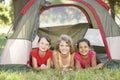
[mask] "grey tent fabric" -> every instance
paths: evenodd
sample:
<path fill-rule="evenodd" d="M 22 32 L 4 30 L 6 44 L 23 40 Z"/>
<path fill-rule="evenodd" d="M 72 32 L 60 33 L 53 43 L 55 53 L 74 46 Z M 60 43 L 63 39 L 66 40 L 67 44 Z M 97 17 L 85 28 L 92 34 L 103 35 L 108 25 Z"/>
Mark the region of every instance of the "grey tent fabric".
<path fill-rule="evenodd" d="M 32 35 L 34 34 L 34 30 L 38 30 L 37 29 L 39 25 L 38 22 L 39 24 L 39 19 L 38 21 L 39 17 L 39 5 L 40 7 L 39 3 L 35 3 L 27 12 L 27 13 L 23 15 L 21 19 L 20 18 L 19 22 L 15 28 L 15 30 L 13 34 L 10 38 L 13 39 L 23 39 L 32 40 Z M 32 12 L 34 9 L 34 13 Z"/>
<path fill-rule="evenodd" d="M 42 1 L 43 0 L 36 0 L 34 4 L 29 8 L 27 12 L 23 15 L 22 16 L 19 21 L 18 24 L 14 25 L 15 27 L 16 25 L 14 33 L 12 35 L 7 41 L 6 45 L 1 56 L 0 63 L 1 64 L 27 64 L 28 58 L 29 60 L 29 56 L 31 49 L 31 44 L 33 43 L 31 43 L 33 36 L 34 33 L 38 26 L 37 24 L 39 16 L 39 11 Z"/>
<path fill-rule="evenodd" d="M 50 36 L 52 40 L 53 45 L 57 40 L 58 38 L 61 34 L 66 34 L 72 37 L 74 44 L 76 43 L 78 39 L 83 38 L 89 26 L 89 24 L 87 23 L 79 23 L 81 24 L 72 25 L 60 26 L 54 27 L 40 28 L 38 30 L 38 34 L 39 36 L 42 35 L 46 34 Z"/>

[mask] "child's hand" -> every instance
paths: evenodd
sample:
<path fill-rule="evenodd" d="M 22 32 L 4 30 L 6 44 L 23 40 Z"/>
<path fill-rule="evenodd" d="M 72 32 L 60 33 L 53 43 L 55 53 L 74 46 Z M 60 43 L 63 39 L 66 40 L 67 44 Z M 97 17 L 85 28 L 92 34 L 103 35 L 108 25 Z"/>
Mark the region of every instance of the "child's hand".
<path fill-rule="evenodd" d="M 101 63 L 97 65 L 98 70 L 99 69 L 103 68 L 104 64 L 102 63 Z"/>
<path fill-rule="evenodd" d="M 47 67 L 45 64 L 42 64 L 40 67 L 40 69 L 44 70 L 48 68 Z"/>

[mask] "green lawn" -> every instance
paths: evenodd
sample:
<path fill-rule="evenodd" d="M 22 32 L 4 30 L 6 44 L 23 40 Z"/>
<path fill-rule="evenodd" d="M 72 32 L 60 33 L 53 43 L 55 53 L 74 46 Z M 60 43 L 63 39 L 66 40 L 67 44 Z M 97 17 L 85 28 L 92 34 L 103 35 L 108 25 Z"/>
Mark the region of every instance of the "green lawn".
<path fill-rule="evenodd" d="M 64 72 L 57 71 L 53 69 L 50 69 L 46 71 L 41 71 L 37 72 L 33 70 L 29 71 L 25 72 L 27 71 L 20 72 L 14 71 L 16 72 L 6 71 L 1 71 L 0 74 L 0 80 L 120 80 L 120 69 L 109 69 L 105 68 L 100 70 L 98 69 L 88 69 L 80 71 L 74 71 L 68 72 L 62 73 Z"/>
<path fill-rule="evenodd" d="M 58 71 L 52 68 L 48 70 L 44 71 L 43 70 L 39 71 L 32 70 L 34 69 L 30 67 L 29 67 L 26 65 L 17 64 L 15 65 L 16 64 L 12 65 L 14 64 L 9 65 L 11 64 L 5 65 L 0 65 L 0 80 L 120 80 L 120 63 L 119 63 L 120 61 L 116 61 L 112 60 L 108 62 L 107 62 L 104 67 L 105 68 L 99 69 L 92 68 L 81 70 L 76 70 L 68 72 L 66 72 Z"/>

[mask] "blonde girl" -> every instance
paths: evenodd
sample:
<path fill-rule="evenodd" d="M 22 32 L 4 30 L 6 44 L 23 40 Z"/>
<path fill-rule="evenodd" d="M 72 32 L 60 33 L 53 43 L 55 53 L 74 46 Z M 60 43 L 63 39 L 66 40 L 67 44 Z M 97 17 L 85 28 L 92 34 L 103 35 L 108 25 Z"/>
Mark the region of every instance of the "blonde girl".
<path fill-rule="evenodd" d="M 74 68 L 74 53 L 75 55 L 74 51 L 73 42 L 70 36 L 66 35 L 61 35 L 58 40 L 56 44 L 56 47 L 53 53 L 53 59 L 54 65 L 57 70 L 67 70 L 65 71 L 69 70 L 73 70 Z"/>

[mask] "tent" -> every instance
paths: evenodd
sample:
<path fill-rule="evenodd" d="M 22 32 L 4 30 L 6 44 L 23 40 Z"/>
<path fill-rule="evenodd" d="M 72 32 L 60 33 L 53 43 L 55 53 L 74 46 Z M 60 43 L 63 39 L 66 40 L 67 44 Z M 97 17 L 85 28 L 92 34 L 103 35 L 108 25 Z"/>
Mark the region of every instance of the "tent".
<path fill-rule="evenodd" d="M 119 50 L 120 44 L 119 46 L 120 40 L 120 32 L 119 27 L 112 18 L 108 12 L 109 8 L 102 0 L 51 0 L 47 1 L 43 0 L 29 0 L 29 1 L 24 7 L 18 15 L 18 16 L 14 24 L 15 30 L 11 37 L 8 39 L 5 47 L 3 52 L 1 56 L 0 64 L 26 64 L 29 58 L 29 54 L 32 49 L 32 43 L 35 38 L 36 34 L 40 36 L 40 35 L 45 34 L 49 34 L 52 39 L 52 42 L 55 42 L 59 35 L 62 34 L 67 34 L 71 36 L 73 39 L 75 43 L 76 41 L 76 40 L 80 38 L 87 37 L 86 34 L 86 32 L 91 36 L 97 33 L 91 33 L 87 32 L 88 29 L 98 29 L 101 36 L 101 40 L 104 46 L 106 51 L 107 57 L 109 60 L 114 59 L 120 60 L 120 48 Z M 57 24 L 53 26 L 49 26 L 44 23 L 47 23 L 52 21 L 51 25 L 55 23 Z M 85 23 L 81 21 L 81 19 L 86 19 Z M 66 24 L 61 22 L 71 23 L 70 24 Z M 83 15 L 80 15 L 82 14 L 77 11 L 81 11 Z M 97 35 L 92 38 L 95 38 L 95 40 Z M 62 14 L 62 15 L 59 15 L 60 12 Z M 45 17 L 42 17 L 42 13 L 43 15 Z M 55 16 L 56 13 L 58 17 Z M 52 15 L 51 12 L 51 11 L 53 11 Z M 47 14 L 48 14 L 48 16 L 44 15 Z M 43 23 L 45 24 L 43 26 L 42 23 Z M 62 23 L 60 26 L 59 23 Z M 53 16 L 52 17 L 52 18 L 49 17 Z M 64 12 L 64 14 L 63 14 L 62 13 Z M 66 14 L 67 12 L 67 16 Z"/>

